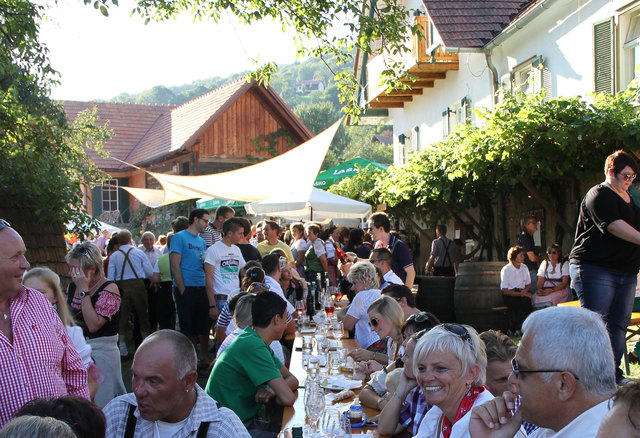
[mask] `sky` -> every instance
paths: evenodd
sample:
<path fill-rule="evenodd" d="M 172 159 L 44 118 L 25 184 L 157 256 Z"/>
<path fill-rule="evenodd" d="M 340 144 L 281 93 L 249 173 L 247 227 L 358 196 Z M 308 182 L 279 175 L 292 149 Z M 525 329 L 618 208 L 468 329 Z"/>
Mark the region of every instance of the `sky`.
<path fill-rule="evenodd" d="M 257 68 L 250 59 L 258 59 L 261 63 L 272 61 L 280 65 L 296 62 L 296 53 L 292 31 L 283 33 L 281 24 L 270 21 L 261 22 L 250 27 L 239 24 L 235 18 L 224 13 L 219 24 L 212 20 L 194 23 L 190 16 L 183 14 L 176 20 L 145 23 L 139 15 L 129 16 L 134 4 L 129 0 L 121 0 L 118 7 L 110 6 L 109 17 L 105 17 L 91 5 L 84 5 L 82 0 L 58 0 L 57 4 L 46 12 L 47 19 L 41 23 L 40 41 L 48 47 L 51 66 L 61 74 L 61 85 L 53 88 L 51 98 L 63 100 L 78 100 L 109 99 L 121 93 L 135 94 L 157 85 L 176 86 L 215 76 L 225 77 L 234 73 Z"/>

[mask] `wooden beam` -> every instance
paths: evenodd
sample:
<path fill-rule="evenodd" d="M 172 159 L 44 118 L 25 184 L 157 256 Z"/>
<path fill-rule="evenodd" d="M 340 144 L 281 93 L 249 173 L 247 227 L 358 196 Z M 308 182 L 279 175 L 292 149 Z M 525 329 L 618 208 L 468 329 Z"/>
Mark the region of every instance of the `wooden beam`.
<path fill-rule="evenodd" d="M 417 80 L 413 82 L 406 82 L 411 85 L 412 88 L 434 88 L 434 81 L 432 80 Z"/>
<path fill-rule="evenodd" d="M 413 98 L 412 96 L 395 96 L 385 95 L 381 95 L 376 98 L 373 100 L 380 102 L 410 102 L 414 99 Z"/>
<path fill-rule="evenodd" d="M 434 80 L 441 79 L 446 79 L 446 72 L 430 72 L 416 71 L 412 71 L 413 67 L 409 69 L 409 74 L 413 76 L 417 77 L 420 79 L 430 79 Z M 404 78 L 403 82 L 409 82 L 409 80 Z"/>
<path fill-rule="evenodd" d="M 369 102 L 369 106 L 372 108 L 403 108 L 404 104 L 401 102 L 393 102 L 395 103 L 387 102 L 378 102 L 374 100 L 374 101 Z"/>
<path fill-rule="evenodd" d="M 389 96 L 416 95 L 420 95 L 424 94 L 422 88 L 416 88 L 412 89 L 409 89 L 405 90 L 397 89 L 394 90 L 389 93 L 383 93 L 382 96 Z"/>
<path fill-rule="evenodd" d="M 410 68 L 409 72 L 414 75 L 413 71 L 430 72 L 436 72 L 457 71 L 459 68 L 459 62 L 438 62 L 434 63 L 428 62 L 420 62 Z"/>

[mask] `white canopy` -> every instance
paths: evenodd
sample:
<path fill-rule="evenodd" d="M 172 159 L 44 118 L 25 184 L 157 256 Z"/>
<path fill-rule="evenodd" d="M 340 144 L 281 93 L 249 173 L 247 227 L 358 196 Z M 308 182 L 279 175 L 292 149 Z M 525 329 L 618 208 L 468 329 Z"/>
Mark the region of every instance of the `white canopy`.
<path fill-rule="evenodd" d="M 248 214 L 278 216 L 286 219 L 323 221 L 330 219 L 348 219 L 363 218 L 371 214 L 371 206 L 367 204 L 308 186 L 280 194 L 274 197 L 261 201 L 245 204 L 245 209 Z"/>
<path fill-rule="evenodd" d="M 144 204 L 153 208 L 184 200 L 193 199 L 219 198 L 230 200 L 250 202 L 263 200 L 291 190 L 292 186 L 311 188 L 334 136 L 341 123 L 342 118 L 326 130 L 299 146 L 278 156 L 251 166 L 223 173 L 197 176 L 184 176 L 147 172 L 162 184 L 163 190 L 122 187 Z M 296 174 L 295 182 L 286 174 L 287 170 L 300 168 L 301 165 L 305 170 Z"/>

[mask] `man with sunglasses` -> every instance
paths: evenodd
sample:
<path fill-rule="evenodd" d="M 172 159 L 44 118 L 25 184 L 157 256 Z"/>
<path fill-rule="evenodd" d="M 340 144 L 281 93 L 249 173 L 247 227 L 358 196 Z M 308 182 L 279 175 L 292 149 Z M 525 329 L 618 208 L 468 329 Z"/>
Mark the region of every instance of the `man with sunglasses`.
<path fill-rule="evenodd" d="M 392 255 L 388 248 L 376 248 L 370 255 L 369 261 L 381 271 L 383 282 L 380 287 L 380 289 L 392 284 L 400 285 L 404 285 L 404 283 L 393 271 L 391 267 L 392 259 Z"/>
<path fill-rule="evenodd" d="M 523 420 L 541 427 L 530 436 L 536 438 L 563 437 L 595 437 L 600 423 L 608 410 L 608 403 L 616 388 L 613 366 L 613 354 L 605 326 L 600 315 L 585 309 L 576 307 L 550 307 L 531 314 L 523 324 L 524 335 L 512 363 L 512 371 L 508 382 L 516 386 L 521 397 L 521 404 L 513 416 L 512 411 L 515 407 L 515 395 L 506 390 L 503 395 L 476 408 L 472 412 L 469 431 L 472 438 L 496 438 L 516 436 Z"/>
<path fill-rule="evenodd" d="M 55 398 L 67 395 L 74 395 L 89 399 L 89 392 L 87 386 L 87 373 L 82 361 L 69 337 L 56 312 L 42 293 L 22 286 L 22 276 L 30 266 L 25 256 L 26 248 L 21 236 L 4 220 L 0 218 L 0 411 L 0 428 L 11 419 L 24 404 L 36 398 Z"/>

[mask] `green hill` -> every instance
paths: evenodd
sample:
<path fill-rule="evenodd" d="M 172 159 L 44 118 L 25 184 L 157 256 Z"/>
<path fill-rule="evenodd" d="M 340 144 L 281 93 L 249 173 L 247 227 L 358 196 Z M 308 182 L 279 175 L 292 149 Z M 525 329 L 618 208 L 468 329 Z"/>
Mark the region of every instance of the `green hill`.
<path fill-rule="evenodd" d="M 341 116 L 341 106 L 338 97 L 339 91 L 334 79 L 334 73 L 353 70 L 353 63 L 338 66 L 333 58 L 325 61 L 312 58 L 304 61 L 278 66 L 278 72 L 273 75 L 270 85 L 305 124 L 314 135 L 325 129 Z M 336 135 L 322 168 L 326 169 L 342 162 L 358 156 L 385 164 L 393 164 L 393 150 L 392 146 L 372 141 L 374 135 L 390 128 L 389 126 L 362 126 L 346 127 L 342 126 Z M 180 105 L 249 73 L 247 70 L 225 77 L 213 77 L 178 86 L 168 87 L 160 85 L 136 94 L 123 93 L 109 100 L 111 102 Z M 322 81 L 323 90 L 315 91 L 297 91 L 297 85 L 303 81 Z"/>

